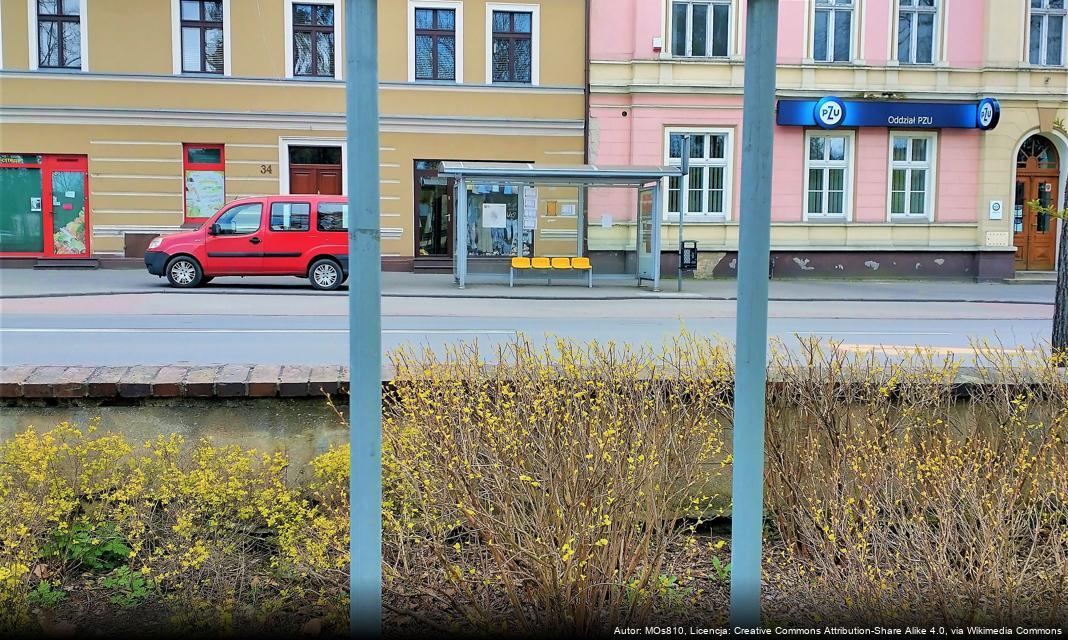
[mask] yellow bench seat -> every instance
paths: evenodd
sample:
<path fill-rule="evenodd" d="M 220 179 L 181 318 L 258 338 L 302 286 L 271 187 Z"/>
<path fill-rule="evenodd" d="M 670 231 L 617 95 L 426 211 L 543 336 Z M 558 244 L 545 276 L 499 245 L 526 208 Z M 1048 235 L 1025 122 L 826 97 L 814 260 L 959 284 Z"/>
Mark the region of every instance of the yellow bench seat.
<path fill-rule="evenodd" d="M 551 272 L 555 270 L 574 270 L 587 272 L 588 286 L 592 288 L 593 269 L 589 257 L 513 257 L 510 264 L 509 283 L 510 287 L 514 286 L 515 272 L 526 270 L 549 270 L 548 284 L 552 284 L 552 277 Z"/>

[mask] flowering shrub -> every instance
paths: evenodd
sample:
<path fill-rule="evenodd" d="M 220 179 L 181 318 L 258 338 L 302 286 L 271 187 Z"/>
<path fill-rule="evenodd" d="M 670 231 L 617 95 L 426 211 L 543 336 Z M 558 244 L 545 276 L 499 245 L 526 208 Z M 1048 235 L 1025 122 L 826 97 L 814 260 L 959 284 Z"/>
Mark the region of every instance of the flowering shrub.
<path fill-rule="evenodd" d="M 385 605 L 394 630 L 588 632 L 689 617 L 709 624 L 724 623 L 730 552 L 716 519 L 729 514 L 732 351 L 724 343 L 684 334 L 658 349 L 558 342 L 540 348 L 523 339 L 484 354 L 474 345 L 460 345 L 441 355 L 404 349 L 391 355 L 396 376 L 383 397 L 383 534 Z M 765 614 L 777 623 L 859 622 L 961 624 L 1068 624 L 1064 595 L 1068 584 L 1068 380 L 1042 351 L 1007 353 L 978 344 L 968 360 L 917 351 L 889 354 L 845 350 L 841 345 L 805 341 L 772 349 L 767 405 Z M 0 444 L 0 635 L 33 627 L 33 610 L 57 609 L 79 618 L 87 601 L 113 603 L 99 620 L 165 609 L 169 629 L 212 632 L 299 629 L 343 633 L 347 622 L 349 448 L 336 447 L 310 462 L 310 474 L 291 473 L 286 457 L 167 436 L 136 445 L 119 436 L 65 423 L 46 431 L 30 429 Z"/>
<path fill-rule="evenodd" d="M 347 495 L 338 495 L 338 471 L 335 461 L 348 455 L 344 449 L 332 450 L 314 461 L 314 478 L 307 488 L 286 485 L 286 459 L 282 455 L 264 456 L 235 447 L 217 447 L 206 441 L 189 446 L 178 436 L 164 436 L 137 449 L 117 434 L 98 434 L 94 425 L 84 429 L 65 423 L 44 433 L 31 428 L 0 446 L 0 632 L 27 625 L 29 594 L 45 583 L 44 573 L 71 581 L 84 569 L 100 574 L 99 585 L 115 592 L 111 600 L 127 608 L 154 596 L 175 613 L 174 625 L 225 630 L 240 620 L 269 626 L 274 616 L 312 603 L 325 615 L 339 616 L 347 563 Z M 49 589 L 59 583 L 53 576 Z"/>

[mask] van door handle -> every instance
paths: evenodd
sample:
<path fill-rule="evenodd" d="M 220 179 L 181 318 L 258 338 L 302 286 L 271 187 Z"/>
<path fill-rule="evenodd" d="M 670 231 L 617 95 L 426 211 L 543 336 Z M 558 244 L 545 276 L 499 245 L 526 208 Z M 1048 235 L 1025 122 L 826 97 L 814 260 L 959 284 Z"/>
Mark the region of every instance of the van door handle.
<path fill-rule="evenodd" d="M 262 241 L 257 237 L 254 237 L 249 240 L 251 244 L 258 244 Z"/>

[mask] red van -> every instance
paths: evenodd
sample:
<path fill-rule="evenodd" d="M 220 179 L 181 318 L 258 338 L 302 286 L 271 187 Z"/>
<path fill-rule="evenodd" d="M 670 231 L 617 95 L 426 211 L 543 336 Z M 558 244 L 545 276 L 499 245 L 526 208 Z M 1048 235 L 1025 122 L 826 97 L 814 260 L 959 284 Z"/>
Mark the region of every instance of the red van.
<path fill-rule="evenodd" d="M 166 276 L 173 287 L 187 288 L 203 285 L 218 276 L 288 275 L 306 277 L 317 290 L 333 290 L 340 286 L 348 277 L 348 210 L 346 198 L 337 196 L 295 195 L 240 199 L 229 203 L 196 230 L 154 238 L 145 254 L 146 269 L 155 276 Z"/>

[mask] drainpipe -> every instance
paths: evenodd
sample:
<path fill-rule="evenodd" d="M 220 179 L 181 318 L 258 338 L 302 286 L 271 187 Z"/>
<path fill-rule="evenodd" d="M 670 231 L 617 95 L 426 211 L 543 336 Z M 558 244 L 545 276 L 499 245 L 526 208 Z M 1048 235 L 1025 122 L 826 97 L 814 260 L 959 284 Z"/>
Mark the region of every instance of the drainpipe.
<path fill-rule="evenodd" d="M 590 45 L 591 23 L 591 0 L 585 0 L 585 39 L 584 47 L 585 51 L 584 84 L 584 147 L 583 164 L 590 164 L 590 133 L 591 75 L 590 71 L 591 49 Z M 589 207 L 588 187 L 584 185 L 579 187 L 580 191 L 579 205 L 582 209 L 579 213 L 583 222 L 581 232 L 581 245 L 577 254 L 584 256 L 589 256 L 588 249 Z"/>
<path fill-rule="evenodd" d="M 589 144 L 590 138 L 589 134 L 590 122 L 590 82 L 591 78 L 590 69 L 591 54 L 590 47 L 591 17 L 591 0 L 585 0 L 585 47 L 584 90 L 584 164 L 589 164 L 590 160 L 589 153 Z"/>

